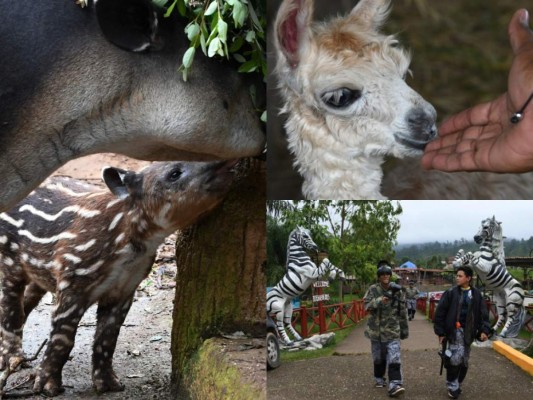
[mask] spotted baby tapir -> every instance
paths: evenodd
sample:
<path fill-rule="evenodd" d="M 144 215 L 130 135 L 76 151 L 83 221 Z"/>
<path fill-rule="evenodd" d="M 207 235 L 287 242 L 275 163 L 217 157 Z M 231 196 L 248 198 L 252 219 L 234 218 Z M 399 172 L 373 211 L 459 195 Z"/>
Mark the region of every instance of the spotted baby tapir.
<path fill-rule="evenodd" d="M 97 324 L 93 347 L 92 370 L 93 383 L 98 392 L 119 391 L 124 389 L 112 367 L 112 360 L 120 328 L 130 308 L 136 287 L 148 275 L 154 260 L 157 247 L 168 234 L 192 224 L 202 215 L 216 206 L 227 192 L 233 179 L 232 170 L 237 161 L 213 163 L 156 163 L 137 173 L 114 168 L 104 168 L 103 179 L 109 189 L 101 189 L 69 178 L 51 178 L 9 212 L 0 214 L 0 268 L 3 274 L 2 281 L 3 294 L 0 301 L 1 318 L 0 361 L 2 370 L 11 357 L 22 357 L 22 330 L 27 317 L 47 291 L 56 293 L 57 305 L 53 313 L 51 336 L 42 361 L 37 371 L 33 390 L 53 397 L 62 392 L 62 370 L 73 347 L 78 323 L 85 312 L 92 304 L 97 303 Z"/>

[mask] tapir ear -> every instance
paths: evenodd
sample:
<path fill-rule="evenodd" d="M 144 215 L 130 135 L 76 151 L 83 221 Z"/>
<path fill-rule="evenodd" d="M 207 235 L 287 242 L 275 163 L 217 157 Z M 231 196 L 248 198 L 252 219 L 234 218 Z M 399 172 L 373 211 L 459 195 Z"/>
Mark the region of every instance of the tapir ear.
<path fill-rule="evenodd" d="M 102 178 L 104 182 L 113 194 L 119 198 L 123 199 L 129 195 L 131 190 L 129 187 L 130 186 L 128 182 L 131 181 L 131 174 L 136 174 L 125 170 L 113 167 L 104 167 L 102 171 Z"/>
<path fill-rule="evenodd" d="M 278 49 L 285 57 L 289 66 L 293 68 L 298 66 L 300 59 L 300 54 L 306 51 L 311 37 L 311 28 L 313 9 L 313 0 L 285 0 L 280 7 L 277 16 L 275 24 L 275 30 L 276 42 Z"/>
<path fill-rule="evenodd" d="M 98 22 L 103 33 L 107 40 L 119 47 L 126 50 L 136 52 L 146 51 L 150 49 L 157 50 L 162 47 L 161 41 L 157 36 L 158 20 L 158 16 L 156 11 L 150 0 L 98 0 L 95 5 L 97 18 Z"/>
<path fill-rule="evenodd" d="M 373 31 L 378 31 L 389 15 L 391 9 L 390 4 L 390 0 L 360 0 L 352 10 L 349 17 L 355 18 L 360 26 Z"/>

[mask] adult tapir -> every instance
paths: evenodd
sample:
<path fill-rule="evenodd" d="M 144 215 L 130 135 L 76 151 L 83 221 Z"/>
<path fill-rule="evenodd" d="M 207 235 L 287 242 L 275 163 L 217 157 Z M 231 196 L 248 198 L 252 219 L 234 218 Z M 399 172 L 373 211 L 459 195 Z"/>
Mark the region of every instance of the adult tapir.
<path fill-rule="evenodd" d="M 239 158 L 260 153 L 266 139 L 249 95 L 249 87 L 234 69 L 222 62 L 197 54 L 188 82 L 184 82 L 178 69 L 187 46 L 183 23 L 177 15 L 166 19 L 154 8 L 149 0 L 88 0 L 88 7 L 83 9 L 73 0 L 19 1 L 0 1 L 0 212 L 7 210 L 26 195 L 56 169 L 71 159 L 92 153 L 115 152 L 146 160 L 202 160 Z"/>

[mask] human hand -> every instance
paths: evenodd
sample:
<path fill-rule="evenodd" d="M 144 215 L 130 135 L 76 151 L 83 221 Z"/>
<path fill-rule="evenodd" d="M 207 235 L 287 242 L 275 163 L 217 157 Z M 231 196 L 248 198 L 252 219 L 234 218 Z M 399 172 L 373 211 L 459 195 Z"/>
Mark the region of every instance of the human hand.
<path fill-rule="evenodd" d="M 381 296 L 381 303 L 385 305 L 387 305 L 389 303 L 390 299 L 386 296 Z"/>
<path fill-rule="evenodd" d="M 491 102 L 478 105 L 452 116 L 442 124 L 439 130 L 439 138 L 427 145 L 422 160 L 423 167 L 428 169 L 432 168 L 450 172 L 463 170 L 470 171 L 481 170 L 499 172 L 523 172 L 533 170 L 533 102 L 525 109 L 522 120 L 515 125 L 510 122 L 511 116 L 522 107 L 533 92 L 533 33 L 529 28 L 529 16 L 526 10 L 522 9 L 516 12 L 510 22 L 508 31 L 514 56 L 508 79 L 508 91 Z"/>
<path fill-rule="evenodd" d="M 442 345 L 442 343 L 445 337 L 443 336 L 439 336 L 438 339 L 439 341 L 439 345 Z"/>

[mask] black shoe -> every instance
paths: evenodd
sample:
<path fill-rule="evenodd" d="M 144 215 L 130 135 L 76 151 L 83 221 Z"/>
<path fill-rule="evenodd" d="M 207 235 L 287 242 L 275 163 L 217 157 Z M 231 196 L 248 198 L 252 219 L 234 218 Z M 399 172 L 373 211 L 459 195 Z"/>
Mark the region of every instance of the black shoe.
<path fill-rule="evenodd" d="M 405 387 L 404 389 L 402 386 L 397 386 L 393 388 L 388 392 L 388 393 L 390 397 L 398 397 L 402 395 L 405 391 Z"/>
<path fill-rule="evenodd" d="M 459 387 L 459 389 L 452 391 L 453 390 L 448 390 L 448 397 L 452 398 L 453 399 L 457 399 L 461 393 L 461 389 Z"/>

